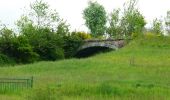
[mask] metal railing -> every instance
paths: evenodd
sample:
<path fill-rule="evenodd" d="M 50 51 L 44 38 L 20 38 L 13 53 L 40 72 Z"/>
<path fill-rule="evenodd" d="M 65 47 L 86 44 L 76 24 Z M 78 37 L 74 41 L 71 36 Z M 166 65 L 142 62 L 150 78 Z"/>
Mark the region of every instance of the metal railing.
<path fill-rule="evenodd" d="M 1 93 L 3 91 L 13 91 L 25 89 L 32 88 L 33 86 L 33 77 L 29 77 L 31 78 L 0 78 L 0 89 Z"/>

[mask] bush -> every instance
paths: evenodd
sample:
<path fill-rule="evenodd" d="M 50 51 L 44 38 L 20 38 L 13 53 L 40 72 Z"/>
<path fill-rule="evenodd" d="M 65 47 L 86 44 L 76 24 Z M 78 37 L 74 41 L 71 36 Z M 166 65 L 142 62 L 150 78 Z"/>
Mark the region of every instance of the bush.
<path fill-rule="evenodd" d="M 68 36 L 65 36 L 64 39 L 65 42 L 64 45 L 65 56 L 66 58 L 70 58 L 74 56 L 77 51 L 78 48 L 82 45 L 83 41 L 83 40 L 80 36 L 79 38 L 79 34 L 76 34 L 74 33 Z"/>
<path fill-rule="evenodd" d="M 15 61 L 11 58 L 10 58 L 7 56 L 3 54 L 0 54 L 0 66 L 9 65 L 14 65 L 15 63 Z"/>
<path fill-rule="evenodd" d="M 144 37 L 148 39 L 151 39 L 157 37 L 156 34 L 149 32 L 150 33 L 145 33 Z"/>
<path fill-rule="evenodd" d="M 6 28 L 4 28 L 1 30 L 0 45 L 0 51 L 1 53 L 6 55 L 11 58 L 12 58 L 18 63 L 30 63 L 36 61 L 36 60 L 38 56 L 35 52 L 33 52 L 32 46 L 29 44 L 28 39 L 24 36 L 23 35 L 17 36 L 14 35 L 13 31 L 10 30 Z"/>
<path fill-rule="evenodd" d="M 90 34 L 89 33 L 81 32 L 72 32 L 72 35 L 76 35 L 83 40 L 90 39 L 92 38 Z"/>
<path fill-rule="evenodd" d="M 31 63 L 35 61 L 36 61 L 36 60 L 38 56 L 34 51 L 33 53 L 33 50 L 31 46 L 31 44 L 30 46 L 26 38 L 22 36 L 18 36 L 20 37 L 15 37 L 11 38 L 10 42 L 9 40 L 5 41 L 7 40 L 1 40 L 0 43 L 1 52 L 6 55 L 7 55 L 12 58 L 14 58 L 17 63 Z"/>
<path fill-rule="evenodd" d="M 62 49 L 63 47 L 63 43 L 64 43 L 60 35 L 57 34 L 53 32 L 51 32 L 51 30 L 47 28 L 40 28 L 42 29 L 37 29 L 36 33 L 34 33 L 31 37 L 27 37 L 29 38 L 29 41 L 33 48 L 35 53 L 39 54 L 40 58 L 40 60 L 54 60 L 52 61 L 59 59 L 64 58 L 64 50 Z"/>
<path fill-rule="evenodd" d="M 131 36 L 133 39 L 137 37 L 138 37 L 139 34 L 137 33 L 132 33 Z"/>
<path fill-rule="evenodd" d="M 56 51 L 55 59 L 56 58 L 58 59 L 56 60 L 64 59 L 65 54 L 64 56 L 64 50 L 62 48 L 58 48 Z"/>

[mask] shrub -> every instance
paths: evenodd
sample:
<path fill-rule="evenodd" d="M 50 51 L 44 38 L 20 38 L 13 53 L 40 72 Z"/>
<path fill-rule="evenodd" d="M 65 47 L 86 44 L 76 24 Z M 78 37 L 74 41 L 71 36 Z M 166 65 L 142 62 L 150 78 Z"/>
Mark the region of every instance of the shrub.
<path fill-rule="evenodd" d="M 29 43 L 27 38 L 23 36 L 19 36 L 15 42 L 14 40 L 14 57 L 15 57 L 17 62 L 20 63 L 31 63 L 37 61 L 37 60 L 39 56 L 37 53 L 33 52 L 33 48 Z"/>
<path fill-rule="evenodd" d="M 60 35 L 57 34 L 53 32 L 51 32 L 51 30 L 47 28 L 40 28 L 42 29 L 37 29 L 36 33 L 34 33 L 30 38 L 29 36 L 29 41 L 32 46 L 33 46 L 34 52 L 37 52 L 35 53 L 39 54 L 40 58 L 40 60 L 55 60 L 60 59 L 64 57 L 64 50 L 62 49 L 63 47 L 63 43 L 64 43 Z"/>
<path fill-rule="evenodd" d="M 56 58 L 58 59 L 56 60 L 64 59 L 65 54 L 64 56 L 64 50 L 62 48 L 58 48 L 56 51 L 55 59 Z"/>
<path fill-rule="evenodd" d="M 156 34 L 149 32 L 150 33 L 145 33 L 144 37 L 148 39 L 155 38 L 156 36 Z"/>
<path fill-rule="evenodd" d="M 131 36 L 133 39 L 137 37 L 138 37 L 139 34 L 137 33 L 132 33 Z"/>
<path fill-rule="evenodd" d="M 7 55 L 12 58 L 14 58 L 17 63 L 31 63 L 35 61 L 36 61 L 36 60 L 38 56 L 34 51 L 33 53 L 33 50 L 31 46 L 31 44 L 30 46 L 26 38 L 21 36 L 17 37 L 10 38 L 12 39 L 10 41 L 2 40 L 0 41 L 0 45 L 1 51 L 2 53 Z"/>
<path fill-rule="evenodd" d="M 14 65 L 15 63 L 15 61 L 11 58 L 10 58 L 7 56 L 3 54 L 0 54 L 0 66 L 9 65 Z"/>
<path fill-rule="evenodd" d="M 72 35 L 76 35 L 83 40 L 90 39 L 92 38 L 90 34 L 89 33 L 81 32 L 72 32 Z"/>
<path fill-rule="evenodd" d="M 23 35 L 17 36 L 14 35 L 13 31 L 10 30 L 6 28 L 4 28 L 1 30 L 0 45 L 0 49 L 1 53 L 5 54 L 6 55 L 11 58 L 12 58 L 18 63 L 30 63 L 35 61 L 38 56 L 35 52 L 33 52 L 32 46 L 29 44 L 28 39 L 24 36 Z"/>
<path fill-rule="evenodd" d="M 79 34 L 74 34 L 74 33 L 68 36 L 65 36 L 64 39 L 65 42 L 64 45 L 65 57 L 68 58 L 73 57 L 77 51 L 78 48 L 82 45 L 83 41 L 83 40 L 80 36 L 79 38 Z"/>

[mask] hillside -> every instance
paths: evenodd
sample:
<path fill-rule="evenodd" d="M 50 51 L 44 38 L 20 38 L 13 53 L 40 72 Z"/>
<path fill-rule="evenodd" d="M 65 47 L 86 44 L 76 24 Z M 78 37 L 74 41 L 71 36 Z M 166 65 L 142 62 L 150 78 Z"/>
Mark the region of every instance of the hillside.
<path fill-rule="evenodd" d="M 59 100 L 114 100 L 169 100 L 170 98 L 170 43 L 170 38 L 164 37 L 154 37 L 156 38 L 148 37 L 145 37 L 131 41 L 126 47 L 125 47 L 117 51 L 101 54 L 96 55 L 96 56 L 84 59 L 75 59 L 65 60 L 53 62 L 40 62 L 32 64 L 26 65 L 21 65 L 8 67 L 4 67 L 0 68 L 0 77 L 25 77 L 34 76 L 34 89 L 22 92 L 13 93 L 13 92 L 1 94 L 0 99 L 5 100 L 12 100 L 25 99 L 31 96 L 29 99 L 33 100 L 37 100 L 36 97 L 40 97 L 39 100 L 44 100 L 41 98 L 47 98 L 50 96 L 54 96 Z"/>

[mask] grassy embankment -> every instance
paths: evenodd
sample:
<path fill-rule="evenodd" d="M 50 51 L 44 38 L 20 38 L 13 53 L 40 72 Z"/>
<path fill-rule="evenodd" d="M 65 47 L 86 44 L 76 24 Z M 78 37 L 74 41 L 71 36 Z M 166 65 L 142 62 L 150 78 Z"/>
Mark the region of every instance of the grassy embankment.
<path fill-rule="evenodd" d="M 116 51 L 111 52 L 97 55 L 96 56 L 84 59 L 75 59 L 65 60 L 53 62 L 41 62 L 33 64 L 25 65 L 21 65 L 13 67 L 6 67 L 0 68 L 0 77 L 21 77 L 34 76 L 34 89 L 26 91 L 15 93 L 6 93 L 0 95 L 0 100 L 16 100 L 21 99 L 21 100 L 30 98 L 37 100 L 36 97 L 40 100 L 44 100 L 41 98 L 51 98 L 56 97 L 57 100 L 120 100 L 170 100 L 170 38 L 164 38 L 160 37 L 158 38 L 148 38 L 135 40 L 133 41 L 125 47 Z"/>

